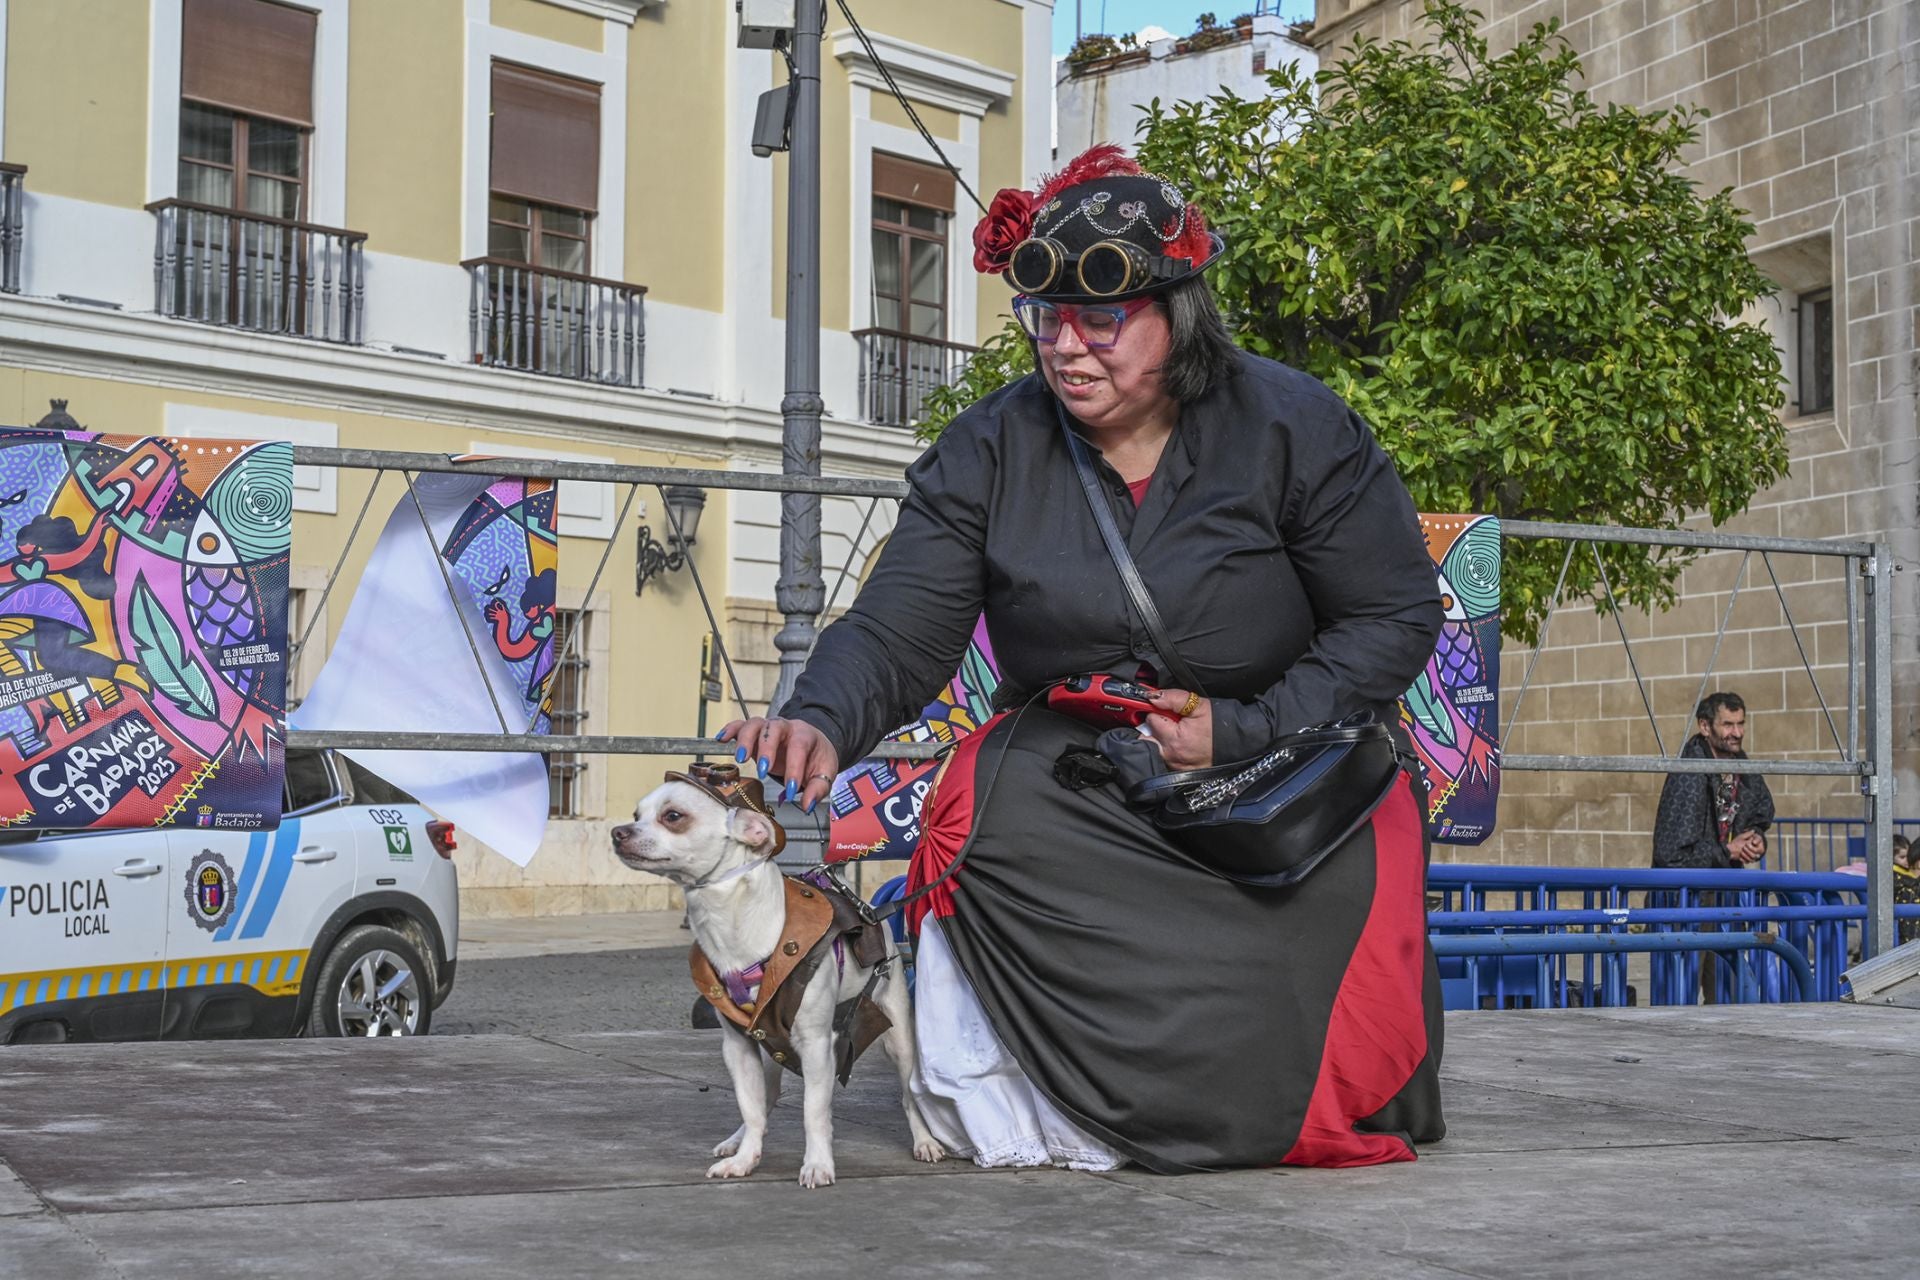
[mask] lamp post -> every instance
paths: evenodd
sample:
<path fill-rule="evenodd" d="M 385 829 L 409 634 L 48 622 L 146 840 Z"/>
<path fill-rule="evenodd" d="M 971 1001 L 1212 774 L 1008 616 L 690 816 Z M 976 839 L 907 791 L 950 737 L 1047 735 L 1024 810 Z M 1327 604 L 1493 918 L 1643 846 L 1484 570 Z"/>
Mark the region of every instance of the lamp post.
<path fill-rule="evenodd" d="M 676 572 L 684 567 L 696 539 L 699 522 L 706 500 L 705 490 L 693 486 L 667 485 L 662 490 L 667 516 L 667 545 L 659 543 L 648 525 L 640 524 L 637 530 L 636 572 L 635 595 L 641 594 L 647 581 L 664 573 Z"/>
<path fill-rule="evenodd" d="M 799 0 L 793 28 L 789 176 L 788 271 L 785 328 L 786 391 L 782 401 L 784 475 L 819 477 L 823 402 L 820 393 L 820 59 L 824 5 L 813 0 Z M 816 636 L 816 620 L 825 607 L 819 495 L 783 493 L 779 576 L 776 585 L 776 604 L 786 621 L 775 637 L 781 667 L 768 711 L 776 715 L 790 696 Z"/>

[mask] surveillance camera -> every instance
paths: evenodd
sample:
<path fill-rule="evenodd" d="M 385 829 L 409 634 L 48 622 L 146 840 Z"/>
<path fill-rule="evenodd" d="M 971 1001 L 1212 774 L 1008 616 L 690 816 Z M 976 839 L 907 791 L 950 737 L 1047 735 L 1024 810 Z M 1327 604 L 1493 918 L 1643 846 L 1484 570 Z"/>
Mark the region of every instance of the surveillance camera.
<path fill-rule="evenodd" d="M 758 100 L 750 147 L 754 156 L 765 158 L 775 151 L 784 151 L 788 149 L 787 137 L 790 107 L 789 85 L 781 85 L 762 94 Z"/>

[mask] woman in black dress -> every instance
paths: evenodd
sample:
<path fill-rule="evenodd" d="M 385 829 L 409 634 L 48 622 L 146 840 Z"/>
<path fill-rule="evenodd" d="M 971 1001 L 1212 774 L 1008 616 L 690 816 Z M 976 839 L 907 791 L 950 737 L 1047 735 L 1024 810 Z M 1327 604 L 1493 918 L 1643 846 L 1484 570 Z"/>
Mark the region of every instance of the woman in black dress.
<path fill-rule="evenodd" d="M 975 237 L 977 267 L 1029 283 L 1014 306 L 1035 342 L 1039 371 L 962 412 L 908 472 L 912 487 L 880 562 L 847 615 L 827 629 L 781 718 L 738 721 L 721 734 L 814 805 L 840 770 L 921 709 L 953 672 L 982 611 L 1002 670 L 1004 707 L 1072 673 L 1110 672 L 1159 684 L 1168 669 L 1133 610 L 1084 500 L 1058 422 L 1056 396 L 1093 453 L 1115 517 L 1178 650 L 1211 696 L 1165 687 L 1148 728 L 1170 769 L 1252 757 L 1276 736 L 1371 708 L 1385 722 L 1431 652 L 1442 618 L 1433 570 L 1409 495 L 1364 422 L 1316 379 L 1232 347 L 1201 273 L 1224 247 L 1177 190 L 1107 146 L 1083 155 L 1035 195 L 1002 191 Z M 1198 868 L 1107 786 L 1071 791 L 1054 781 L 1053 762 L 1100 731 L 1039 707 L 994 719 L 954 750 L 927 804 L 911 883 L 930 884 L 971 835 L 965 865 L 918 904 L 922 1097 L 944 1140 L 985 1163 L 1140 1164 L 1167 1172 L 1288 1163 L 1347 1166 L 1413 1159 L 1413 1143 L 1441 1137 L 1439 986 L 1424 927 L 1424 817 L 1416 785 L 1404 774 L 1374 816 L 1298 886 L 1251 889 Z"/>

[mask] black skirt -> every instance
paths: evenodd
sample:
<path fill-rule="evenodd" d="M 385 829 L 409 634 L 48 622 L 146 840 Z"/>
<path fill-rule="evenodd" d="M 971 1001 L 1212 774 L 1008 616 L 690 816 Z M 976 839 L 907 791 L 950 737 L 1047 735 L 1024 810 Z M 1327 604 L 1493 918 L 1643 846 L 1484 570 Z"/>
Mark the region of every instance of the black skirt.
<path fill-rule="evenodd" d="M 930 911 L 1003 1042 L 1037 1088 L 1081 1127 L 1154 1171 L 1176 1173 L 1285 1163 L 1345 1167 L 1414 1159 L 1413 1144 L 1444 1135 L 1438 1083 L 1442 1030 L 1438 974 L 1425 934 L 1425 825 L 1413 785 L 1405 776 L 1372 818 L 1299 885 L 1286 889 L 1249 888 L 1211 874 L 1177 851 L 1109 786 L 1071 792 L 1053 780 L 1053 761 L 1071 745 L 1090 745 L 1098 732 L 1074 720 L 1039 708 L 992 720 L 957 747 L 926 806 L 909 888 L 931 883 L 967 847 L 961 870 L 911 908 L 914 925 Z"/>

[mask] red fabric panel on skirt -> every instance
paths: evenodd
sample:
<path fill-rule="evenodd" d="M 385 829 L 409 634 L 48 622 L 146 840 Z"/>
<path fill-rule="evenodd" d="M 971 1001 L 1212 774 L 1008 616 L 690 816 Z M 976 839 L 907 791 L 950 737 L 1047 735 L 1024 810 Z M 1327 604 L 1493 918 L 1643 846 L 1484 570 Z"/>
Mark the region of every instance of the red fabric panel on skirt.
<path fill-rule="evenodd" d="M 1356 1132 L 1354 1122 L 1379 1110 L 1406 1085 L 1429 1051 L 1423 1003 L 1427 942 L 1424 897 L 1422 819 L 1408 779 L 1403 775 L 1371 820 L 1376 853 L 1375 889 L 1371 909 L 1335 1000 L 1316 1082 L 1299 1137 L 1282 1163 L 1328 1167 L 1353 1167 L 1416 1159 L 1413 1148 L 1398 1135 Z"/>
<path fill-rule="evenodd" d="M 922 834 L 911 862 L 907 889 L 910 893 L 939 878 L 965 843 L 973 826 L 978 755 L 989 733 L 1003 716 L 997 714 L 958 742 L 922 814 Z M 917 934 L 928 912 L 942 919 L 954 913 L 953 880 L 906 906 L 905 914 L 909 930 Z"/>

